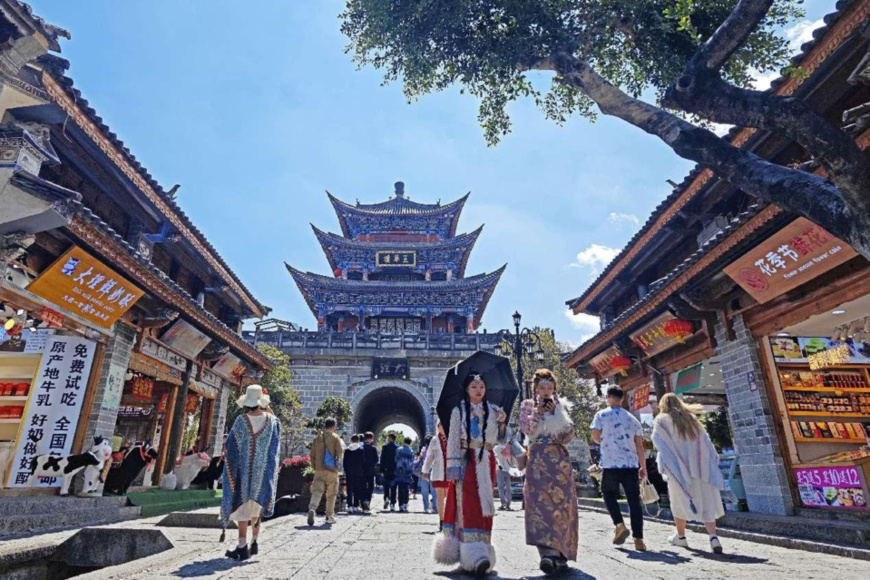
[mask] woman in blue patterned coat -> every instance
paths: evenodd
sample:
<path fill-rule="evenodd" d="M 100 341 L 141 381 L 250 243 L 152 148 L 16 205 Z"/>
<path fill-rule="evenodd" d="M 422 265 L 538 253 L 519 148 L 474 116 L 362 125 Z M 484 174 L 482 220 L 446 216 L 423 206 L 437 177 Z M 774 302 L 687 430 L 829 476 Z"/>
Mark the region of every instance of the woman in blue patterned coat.
<path fill-rule="evenodd" d="M 280 424 L 276 417 L 267 411 L 270 399 L 260 385 L 249 385 L 244 396 L 236 403 L 247 411 L 235 420 L 224 447 L 225 465 L 223 476 L 223 497 L 221 509 L 222 526 L 224 531 L 221 536 L 221 542 L 225 537 L 225 530 L 230 520 L 237 522 L 239 539 L 236 549 L 227 551 L 226 556 L 236 560 L 245 560 L 259 552 L 257 542 L 262 517 L 268 517 L 273 513 L 277 484 L 279 465 Z M 249 521 L 252 529 L 252 540 L 249 548 L 247 542 L 247 533 Z"/>

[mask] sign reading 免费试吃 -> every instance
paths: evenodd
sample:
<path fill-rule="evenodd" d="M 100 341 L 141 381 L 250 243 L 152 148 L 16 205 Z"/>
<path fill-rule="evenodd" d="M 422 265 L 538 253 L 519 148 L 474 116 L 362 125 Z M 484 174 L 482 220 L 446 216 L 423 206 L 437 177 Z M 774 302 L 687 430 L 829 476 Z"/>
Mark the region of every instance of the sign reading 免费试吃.
<path fill-rule="evenodd" d="M 33 457 L 45 454 L 67 456 L 71 451 L 96 348 L 96 343 L 83 338 L 72 336 L 50 336 L 47 341 L 41 361 L 34 378 L 23 420 L 20 425 L 15 454 L 7 476 L 6 487 L 21 487 L 29 484 L 30 466 Z M 60 478 L 43 478 L 33 484 L 40 487 L 56 487 L 60 485 Z"/>
<path fill-rule="evenodd" d="M 376 254 L 376 265 L 379 267 L 416 267 L 417 261 L 417 251 L 378 251 Z"/>
<path fill-rule="evenodd" d="M 865 497 L 858 468 L 854 466 L 822 466 L 811 468 L 795 468 L 795 474 L 802 503 L 809 507 L 823 507 L 853 509 L 867 509 L 867 498 Z"/>
<path fill-rule="evenodd" d="M 807 282 L 858 255 L 850 246 L 806 218 L 801 217 L 791 223 L 724 269 L 725 273 L 755 299 L 762 304 Z"/>
<path fill-rule="evenodd" d="M 44 271 L 27 287 L 28 291 L 65 308 L 83 318 L 105 328 L 109 328 L 140 299 L 144 292 L 77 246 L 73 246 L 54 263 Z"/>

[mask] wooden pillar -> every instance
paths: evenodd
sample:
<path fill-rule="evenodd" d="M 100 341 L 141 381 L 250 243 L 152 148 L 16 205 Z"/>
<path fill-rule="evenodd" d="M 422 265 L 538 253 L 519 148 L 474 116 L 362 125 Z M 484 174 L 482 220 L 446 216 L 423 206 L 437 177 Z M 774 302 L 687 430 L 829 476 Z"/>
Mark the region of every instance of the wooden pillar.
<path fill-rule="evenodd" d="M 165 461 L 163 468 L 163 473 L 169 473 L 174 469 L 175 459 L 178 454 L 183 434 L 185 418 L 185 406 L 191 378 L 192 379 L 194 363 L 188 360 L 185 371 L 182 377 L 182 385 L 176 389 L 176 398 L 175 403 L 172 407 L 172 411 L 171 424 L 166 418 L 170 428 L 169 436 L 166 447 L 168 461 Z"/>
<path fill-rule="evenodd" d="M 179 388 L 177 385 L 172 385 L 168 394 L 166 410 L 166 414 L 164 418 L 159 445 L 159 453 L 155 467 L 152 483 L 156 486 L 159 485 L 160 479 L 164 472 L 164 468 L 169 450 L 170 427 L 173 421 L 176 401 L 178 396 Z"/>

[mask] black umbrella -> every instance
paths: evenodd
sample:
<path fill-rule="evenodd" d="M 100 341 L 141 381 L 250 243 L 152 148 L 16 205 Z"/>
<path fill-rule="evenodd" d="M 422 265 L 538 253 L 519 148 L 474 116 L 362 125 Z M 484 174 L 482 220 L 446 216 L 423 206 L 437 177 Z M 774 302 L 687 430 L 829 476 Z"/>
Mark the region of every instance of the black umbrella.
<path fill-rule="evenodd" d="M 483 351 L 477 351 L 450 369 L 447 374 L 436 408 L 438 416 L 446 433 L 449 432 L 449 424 L 452 411 L 457 407 L 464 396 L 464 389 L 463 384 L 468 374 L 474 372 L 481 375 L 486 385 L 486 397 L 487 401 L 502 408 L 509 418 L 514 403 L 519 393 L 519 387 L 512 371 L 510 359 Z"/>

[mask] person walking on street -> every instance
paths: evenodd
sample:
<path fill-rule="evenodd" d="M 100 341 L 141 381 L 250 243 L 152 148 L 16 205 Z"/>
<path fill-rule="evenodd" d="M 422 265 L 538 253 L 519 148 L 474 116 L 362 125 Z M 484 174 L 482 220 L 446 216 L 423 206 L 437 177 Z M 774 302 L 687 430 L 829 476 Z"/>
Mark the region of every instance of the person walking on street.
<path fill-rule="evenodd" d="M 313 526 L 316 512 L 322 497 L 326 493 L 326 524 L 334 524 L 335 500 L 338 492 L 339 468 L 342 462 L 344 448 L 340 437 L 335 433 L 337 421 L 333 418 L 327 418 L 324 422 L 324 428 L 313 441 L 310 454 L 312 465 L 315 472 L 314 479 L 311 486 L 311 496 L 307 521 L 309 526 Z"/>
<path fill-rule="evenodd" d="M 463 570 L 482 576 L 493 570 L 496 562 L 495 550 L 491 543 L 493 520 L 495 513 L 493 486 L 495 475 L 495 460 L 492 450 L 494 445 L 505 441 L 507 416 L 504 410 L 486 400 L 486 384 L 481 374 L 471 371 L 464 380 L 464 399 L 451 411 L 447 451 L 447 478 L 455 483 L 448 491 L 442 532 L 436 536 L 433 548 L 434 559 L 441 564 L 460 564 Z"/>
<path fill-rule="evenodd" d="M 442 424 L 439 420 L 436 427 L 437 434 L 430 442 L 423 468 L 423 477 L 429 479 L 436 494 L 436 508 L 439 515 L 439 531 L 442 531 L 447 492 L 452 483 L 446 479 L 447 449 L 447 438 Z"/>
<path fill-rule="evenodd" d="M 388 509 L 393 512 L 397 506 L 396 495 L 396 484 L 393 480 L 396 467 L 396 452 L 398 448 L 395 434 L 391 433 L 387 435 L 388 443 L 382 447 L 380 459 L 380 470 L 383 479 L 384 497 L 384 510 Z"/>
<path fill-rule="evenodd" d="M 364 513 L 370 513 L 372 497 L 373 496 L 379 458 L 378 451 L 374 444 L 374 435 L 371 431 L 364 434 L 364 441 L 363 450 L 364 454 L 363 473 L 362 509 Z"/>
<path fill-rule="evenodd" d="M 275 415 L 265 412 L 271 400 L 260 385 L 249 385 L 244 395 L 238 399 L 237 405 L 245 409 L 245 413 L 236 419 L 224 444 L 223 451 L 225 466 L 222 477 L 223 495 L 221 506 L 222 542 L 225 538 L 225 531 L 230 521 L 236 521 L 238 529 L 238 543 L 235 549 L 226 552 L 226 556 L 235 560 L 245 560 L 258 553 L 258 539 L 262 518 L 273 515 L 279 468 L 280 424 Z M 247 532 L 250 521 L 253 538 L 249 547 L 247 541 Z"/>
<path fill-rule="evenodd" d="M 421 454 L 417 451 L 414 455 L 414 460 L 412 468 L 412 478 L 411 489 L 412 499 L 417 500 L 417 495 L 419 483 L 419 476 L 421 472 L 422 464 Z"/>
<path fill-rule="evenodd" d="M 505 452 L 507 444 L 497 446 L 493 449 L 496 458 L 497 470 L 496 474 L 497 486 L 500 502 L 499 510 L 506 511 L 511 511 L 511 507 L 512 495 L 511 486 L 510 465 L 508 460 L 504 457 L 503 452 Z"/>
<path fill-rule="evenodd" d="M 410 446 L 413 439 L 406 437 L 402 446 L 397 449 L 395 456 L 396 460 L 395 462 L 394 483 L 398 488 L 398 499 L 399 511 L 403 513 L 408 513 L 409 493 L 409 488 L 413 481 L 414 453 Z"/>
<path fill-rule="evenodd" d="M 363 481 L 364 451 L 360 443 L 360 436 L 355 434 L 351 438 L 351 442 L 344 454 L 343 464 L 346 480 L 348 511 L 350 514 L 362 513 L 361 504 L 364 482 Z"/>
<path fill-rule="evenodd" d="M 520 429 L 529 439 L 528 454 L 524 490 L 526 543 L 537 547 L 540 558 L 540 569 L 547 574 L 566 571 L 568 567 L 568 560 L 576 561 L 578 545 L 578 508 L 572 467 L 566 446 L 574 437 L 574 423 L 558 399 L 556 378 L 550 370 L 540 369 L 533 375 L 534 397 L 521 403 L 519 417 Z"/>
<path fill-rule="evenodd" d="M 718 455 L 712 441 L 695 415 L 700 408 L 687 405 L 673 393 L 667 393 L 659 403 L 660 413 L 654 421 L 652 438 L 658 452 L 657 465 L 660 472 L 667 476 L 668 494 L 676 528 L 676 532 L 667 539 L 674 546 L 687 547 L 686 526 L 687 520 L 694 520 L 703 522 L 707 530 L 712 551 L 720 555 L 724 551 L 717 536 L 716 520 L 725 514 L 720 492 L 724 485 L 724 480 L 718 465 Z"/>
<path fill-rule="evenodd" d="M 420 488 L 424 509 L 424 513 L 428 514 L 435 511 L 436 507 L 436 496 L 434 488 L 430 479 L 424 469 L 429 448 L 432 439 L 432 435 L 427 435 L 421 444 L 421 453 L 418 460 L 419 469 L 415 463 L 415 469 L 418 473 Z"/>
<path fill-rule="evenodd" d="M 607 388 L 606 399 L 608 407 L 596 414 L 591 425 L 593 441 L 600 445 L 602 474 L 601 491 L 607 509 L 615 526 L 613 544 L 622 546 L 630 534 L 634 539 L 635 549 L 639 551 L 647 551 L 643 538 L 643 507 L 640 497 L 640 480 L 646 477 L 646 471 L 642 429 L 641 423 L 622 406 L 624 394 L 620 387 L 615 385 Z M 620 484 L 625 492 L 630 512 L 631 532 L 626 528 L 618 502 Z"/>

